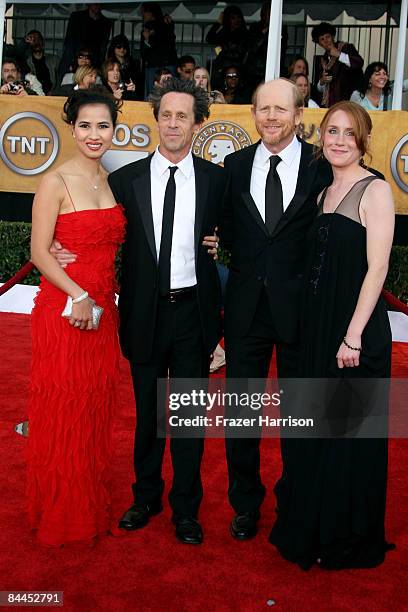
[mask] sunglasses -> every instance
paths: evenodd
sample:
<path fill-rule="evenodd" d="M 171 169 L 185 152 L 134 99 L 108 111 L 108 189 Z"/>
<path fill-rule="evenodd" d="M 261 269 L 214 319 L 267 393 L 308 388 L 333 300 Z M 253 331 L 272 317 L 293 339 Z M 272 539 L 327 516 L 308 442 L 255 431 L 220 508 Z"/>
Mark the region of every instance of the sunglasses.
<path fill-rule="evenodd" d="M 91 55 L 87 54 L 80 54 L 76 57 L 79 59 L 87 59 L 91 58 Z"/>
<path fill-rule="evenodd" d="M 239 78 L 239 75 L 236 73 L 227 73 L 226 76 L 226 78 Z"/>
<path fill-rule="evenodd" d="M 118 44 L 114 46 L 116 47 L 114 48 L 121 49 L 126 49 L 126 46 L 122 44 Z"/>

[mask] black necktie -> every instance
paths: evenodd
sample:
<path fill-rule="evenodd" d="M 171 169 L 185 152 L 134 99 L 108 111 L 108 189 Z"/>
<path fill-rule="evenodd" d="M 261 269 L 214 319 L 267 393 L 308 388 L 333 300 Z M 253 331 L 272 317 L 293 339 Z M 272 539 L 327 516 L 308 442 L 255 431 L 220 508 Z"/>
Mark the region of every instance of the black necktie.
<path fill-rule="evenodd" d="M 166 187 L 164 199 L 161 239 L 160 248 L 158 270 L 159 274 L 159 289 L 160 295 L 165 296 L 170 292 L 170 278 L 171 256 L 174 216 L 176 189 L 175 178 L 174 176 L 178 166 L 169 166 L 170 174 Z"/>
<path fill-rule="evenodd" d="M 269 233 L 273 232 L 280 219 L 283 214 L 283 204 L 282 185 L 277 170 L 277 165 L 281 162 L 281 158 L 275 154 L 270 157 L 270 168 L 267 176 L 265 188 L 265 223 Z"/>

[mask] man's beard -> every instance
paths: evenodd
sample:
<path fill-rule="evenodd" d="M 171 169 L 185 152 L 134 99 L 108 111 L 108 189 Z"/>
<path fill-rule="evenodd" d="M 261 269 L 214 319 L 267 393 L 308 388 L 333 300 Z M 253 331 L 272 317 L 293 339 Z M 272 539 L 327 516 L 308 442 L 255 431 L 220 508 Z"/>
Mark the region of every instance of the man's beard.
<path fill-rule="evenodd" d="M 262 133 L 259 129 L 258 132 L 261 136 L 262 140 L 267 144 L 276 145 L 290 136 L 290 135 L 295 133 L 295 125 L 287 124 L 280 126 L 280 131 L 274 134 L 269 134 L 269 133 L 262 135 Z"/>

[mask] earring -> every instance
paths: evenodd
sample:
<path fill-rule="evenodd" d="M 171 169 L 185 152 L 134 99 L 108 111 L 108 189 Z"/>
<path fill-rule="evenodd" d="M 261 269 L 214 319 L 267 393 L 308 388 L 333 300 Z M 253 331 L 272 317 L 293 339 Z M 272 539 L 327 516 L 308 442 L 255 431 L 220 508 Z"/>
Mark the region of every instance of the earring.
<path fill-rule="evenodd" d="M 76 137 L 74 133 L 72 133 L 72 136 L 75 140 Z"/>
<path fill-rule="evenodd" d="M 373 87 L 372 86 L 371 80 L 369 83 L 369 88 Z"/>

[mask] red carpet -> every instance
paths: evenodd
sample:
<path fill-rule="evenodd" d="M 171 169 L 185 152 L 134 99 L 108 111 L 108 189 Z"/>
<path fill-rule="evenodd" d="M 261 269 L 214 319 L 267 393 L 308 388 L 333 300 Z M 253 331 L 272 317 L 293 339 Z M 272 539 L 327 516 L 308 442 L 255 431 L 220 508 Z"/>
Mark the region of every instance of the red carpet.
<path fill-rule="evenodd" d="M 407 609 L 408 529 L 407 525 L 408 493 L 406 478 L 408 467 L 408 440 L 391 440 L 390 455 L 387 538 L 398 545 L 380 568 L 372 570 L 353 570 L 331 573 L 315 568 L 306 573 L 281 559 L 267 539 L 274 515 L 274 498 L 272 489 L 280 471 L 277 440 L 264 440 L 262 452 L 263 475 L 269 491 L 263 507 L 259 536 L 250 542 L 235 542 L 229 534 L 228 527 L 232 514 L 226 499 L 226 470 L 222 440 L 207 440 L 203 465 L 204 499 L 200 516 L 205 532 L 205 543 L 198 547 L 188 547 L 175 541 L 168 507 L 144 529 L 119 538 L 105 537 L 91 550 L 43 550 L 34 545 L 26 524 L 24 495 L 25 475 L 23 456 L 25 439 L 13 433 L 13 425 L 26 417 L 27 386 L 30 356 L 29 316 L 0 314 L 1 445 L 0 574 L 0 590 L 64 591 L 64 610 L 77 612 L 110 611 L 116 612 L 199 611 L 254 611 L 275 608 L 286 611 L 383 611 Z M 119 517 L 131 502 L 132 454 L 134 411 L 127 364 L 122 361 L 120 403 L 116 424 L 116 455 L 112 467 L 115 514 Z M 394 349 L 394 376 L 408 377 L 408 344 L 395 344 Z M 165 476 L 169 482 L 170 466 L 166 455 Z"/>

